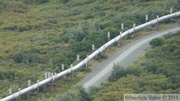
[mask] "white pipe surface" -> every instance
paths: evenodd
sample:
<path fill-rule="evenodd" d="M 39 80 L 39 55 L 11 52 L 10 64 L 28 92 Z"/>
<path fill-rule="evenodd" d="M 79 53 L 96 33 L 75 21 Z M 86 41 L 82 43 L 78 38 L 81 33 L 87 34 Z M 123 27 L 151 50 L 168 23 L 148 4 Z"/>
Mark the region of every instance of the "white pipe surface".
<path fill-rule="evenodd" d="M 39 87 L 40 86 L 44 85 L 50 82 L 54 79 L 57 79 L 64 76 L 65 75 L 66 75 L 80 68 L 93 58 L 97 55 L 101 53 L 103 51 L 108 47 L 119 40 L 123 37 L 134 32 L 147 27 L 151 25 L 155 24 L 161 21 L 166 20 L 171 18 L 180 16 L 180 12 L 177 12 L 167 15 L 161 17 L 150 21 L 146 23 L 140 25 L 134 28 L 132 28 L 126 31 L 120 35 L 119 35 L 108 42 L 95 51 L 86 58 L 79 63 L 73 67 L 61 72 L 57 74 L 52 76 L 52 77 L 45 79 L 39 82 L 21 90 L 20 91 L 10 95 L 6 97 L 1 99 L 0 101 L 8 101 L 12 99 L 16 98 L 20 95 L 27 93 Z"/>

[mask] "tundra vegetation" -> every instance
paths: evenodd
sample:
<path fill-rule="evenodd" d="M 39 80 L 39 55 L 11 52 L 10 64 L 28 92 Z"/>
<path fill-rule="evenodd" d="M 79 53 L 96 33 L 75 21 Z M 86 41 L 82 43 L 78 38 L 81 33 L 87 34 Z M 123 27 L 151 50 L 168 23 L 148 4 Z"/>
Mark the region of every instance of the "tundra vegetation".
<path fill-rule="evenodd" d="M 153 39 L 150 43 L 154 43 L 155 41 L 155 44 L 150 44 L 153 46 L 147 51 L 146 52 L 144 56 L 143 56 L 129 67 L 123 67 L 119 65 L 114 65 L 113 70 L 111 75 L 108 79 L 108 82 L 106 82 L 97 87 L 92 87 L 90 88 L 88 93 L 84 92 L 83 88 L 78 86 L 76 87 L 72 87 L 68 92 L 61 95 L 58 95 L 54 98 L 49 99 L 47 100 L 54 101 L 107 101 L 123 101 L 124 94 L 178 94 L 180 91 L 180 77 L 179 73 L 180 69 L 180 45 L 179 47 L 180 41 L 180 30 L 179 32 L 175 34 L 171 34 L 173 33 L 167 35 L 163 38 L 157 38 Z M 163 40 L 163 44 L 159 45 L 160 44 Z M 71 99 L 74 97 L 76 99 Z"/>
<path fill-rule="evenodd" d="M 65 69 L 69 68 L 71 64 L 77 64 L 76 55 L 79 54 L 82 59 L 91 53 L 91 45 L 95 44 L 96 49 L 102 45 L 107 41 L 107 33 L 111 31 L 111 38 L 112 38 L 118 35 L 121 27 L 121 23 L 124 23 L 124 28 L 127 29 L 132 27 L 133 23 L 140 24 L 145 22 L 145 15 L 148 14 L 149 16 L 149 20 L 156 18 L 157 15 L 161 16 L 169 13 L 171 8 L 173 8 L 173 12 L 179 11 L 180 7 L 180 0 L 111 0 L 1 0 L 0 3 L 0 97 L 5 97 L 8 93 L 8 88 L 12 88 L 14 93 L 19 87 L 23 88 L 27 86 L 27 80 L 31 80 L 33 84 L 38 80 L 43 80 L 45 72 L 61 72 L 61 64 L 65 64 Z M 68 79 L 57 83 L 58 87 L 56 93 L 61 94 L 69 89 L 69 87 L 78 82 L 81 77 L 74 75 L 75 76 L 73 80 Z M 55 96 L 57 94 L 46 93 L 41 97 Z M 41 91 L 44 89 L 40 89 Z M 163 22 L 166 23 L 167 21 Z"/>
<path fill-rule="evenodd" d="M 155 43 L 156 44 L 152 44 L 152 48 L 147 51 L 144 56 L 140 58 L 140 59 L 130 66 L 125 68 L 121 66 L 114 66 L 114 71 L 112 71 L 112 75 L 109 78 L 109 82 L 104 84 L 100 87 L 95 87 L 90 90 L 90 95 L 93 101 L 123 101 L 124 94 L 178 94 L 180 91 L 180 74 L 179 76 L 180 65 L 179 60 L 180 62 L 180 46 L 179 48 L 180 40 L 180 30 L 178 33 L 174 34 L 169 34 L 167 35 L 163 38 L 157 38 L 153 39 L 150 43 Z M 162 43 L 161 45 L 158 43 Z"/>

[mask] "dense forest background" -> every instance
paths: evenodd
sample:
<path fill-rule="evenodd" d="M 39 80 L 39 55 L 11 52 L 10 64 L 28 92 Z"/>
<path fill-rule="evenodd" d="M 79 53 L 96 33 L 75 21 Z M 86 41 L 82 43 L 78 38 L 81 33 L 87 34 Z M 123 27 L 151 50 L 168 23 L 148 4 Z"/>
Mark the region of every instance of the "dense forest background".
<path fill-rule="evenodd" d="M 149 16 L 149 20 L 156 18 L 157 15 L 161 16 L 169 13 L 171 8 L 173 8 L 173 12 L 180 10 L 180 0 L 111 0 L 10 0 L 1 0 L 0 3 L 0 97 L 6 96 L 8 92 L 7 91 L 9 87 L 15 89 L 22 88 L 27 86 L 27 82 L 24 82 L 30 79 L 34 84 L 38 79 L 42 80 L 45 72 L 60 72 L 61 64 L 65 64 L 65 68 L 69 68 L 71 64 L 77 64 L 76 55 L 79 54 L 81 59 L 85 58 L 91 51 L 91 45 L 95 44 L 96 49 L 107 41 L 107 33 L 111 31 L 111 38 L 112 38 L 118 35 L 121 27 L 121 23 L 124 23 L 124 28 L 127 29 L 132 27 L 133 23 L 140 24 L 145 22 L 145 15 L 148 14 Z M 62 87 L 67 89 L 73 84 L 79 80 L 78 76 L 74 81 L 69 81 L 69 80 L 58 83 L 62 84 L 66 82 L 68 86 Z M 59 91 L 63 92 L 64 90 Z M 14 90 L 14 92 L 18 90 Z"/>

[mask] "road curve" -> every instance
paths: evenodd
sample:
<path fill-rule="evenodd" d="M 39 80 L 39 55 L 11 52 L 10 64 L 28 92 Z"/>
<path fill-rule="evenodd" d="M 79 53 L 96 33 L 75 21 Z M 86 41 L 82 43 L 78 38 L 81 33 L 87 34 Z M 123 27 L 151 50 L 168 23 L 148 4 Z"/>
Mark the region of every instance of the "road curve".
<path fill-rule="evenodd" d="M 146 48 L 150 47 L 149 42 L 149 41 L 153 39 L 153 38 L 160 37 L 170 32 L 175 32 L 179 30 L 180 30 L 180 26 L 164 30 L 165 31 L 160 31 L 150 35 L 144 37 L 138 40 L 132 42 L 124 46 L 116 53 L 110 57 L 106 60 L 100 63 L 97 67 L 93 69 L 91 73 L 90 73 L 81 80 L 80 82 L 83 86 L 83 87 L 87 89 L 92 86 L 96 86 L 105 81 L 106 81 L 109 76 L 110 76 L 114 63 L 118 64 L 122 66 L 127 66 L 131 64 L 136 60 L 139 58 Z"/>

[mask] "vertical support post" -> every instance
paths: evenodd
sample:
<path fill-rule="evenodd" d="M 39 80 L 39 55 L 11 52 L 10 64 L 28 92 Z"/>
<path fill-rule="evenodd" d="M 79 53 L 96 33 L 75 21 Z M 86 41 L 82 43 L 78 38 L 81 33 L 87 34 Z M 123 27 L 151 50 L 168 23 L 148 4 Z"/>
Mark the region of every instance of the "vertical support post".
<path fill-rule="evenodd" d="M 51 76 L 52 78 L 54 74 L 51 72 Z"/>
<path fill-rule="evenodd" d="M 61 71 L 64 71 L 64 64 L 61 64 Z M 64 76 L 61 78 L 64 79 L 66 77 Z"/>
<path fill-rule="evenodd" d="M 171 7 L 170 9 L 170 14 L 174 13 L 173 12 L 173 9 Z"/>
<path fill-rule="evenodd" d="M 119 34 L 120 36 L 121 38 L 122 36 L 122 32 L 121 30 Z M 121 43 L 122 37 L 119 41 L 119 45 L 121 45 Z"/>
<path fill-rule="evenodd" d="M 44 77 L 46 80 L 48 77 L 48 76 L 47 72 L 45 72 Z"/>
<path fill-rule="evenodd" d="M 12 93 L 12 88 L 9 88 L 9 92 L 8 92 L 10 96 Z"/>
<path fill-rule="evenodd" d="M 103 48 L 102 55 L 105 55 L 105 45 L 104 43 Z"/>
<path fill-rule="evenodd" d="M 52 77 L 51 86 L 51 92 L 55 91 L 54 90 L 54 85 L 53 87 L 54 81 L 54 77 L 52 72 L 51 74 L 51 79 Z"/>
<path fill-rule="evenodd" d="M 51 82 L 50 82 L 48 83 L 47 83 L 46 87 L 47 85 L 47 91 L 51 91 L 51 86 L 50 88 Z M 52 73 L 50 72 L 47 73 L 47 78 L 51 78 Z"/>
<path fill-rule="evenodd" d="M 8 93 L 10 96 L 12 93 L 12 88 L 9 88 Z M 9 100 L 12 101 L 14 100 Z M 0 100 L 1 101 L 1 97 Z"/>
<path fill-rule="evenodd" d="M 86 62 L 86 68 L 90 67 L 89 66 L 89 61 L 88 63 L 89 57 L 89 55 L 87 55 Z"/>
<path fill-rule="evenodd" d="M 136 24 L 134 22 L 133 27 L 134 31 L 132 35 L 131 33 L 131 37 L 133 38 L 135 33 L 136 33 L 135 26 L 136 28 Z"/>
<path fill-rule="evenodd" d="M 70 78 L 72 79 L 73 76 L 72 71 L 73 64 L 71 64 L 70 67 L 71 71 L 70 72 Z"/>
<path fill-rule="evenodd" d="M 39 98 L 39 80 L 37 80 L 37 98 Z"/>
<path fill-rule="evenodd" d="M 12 101 L 16 101 L 17 99 L 15 96 L 15 94 L 12 99 Z M 0 99 L 0 101 L 1 101 L 1 100 Z"/>
<path fill-rule="evenodd" d="M 46 71 L 44 78 L 47 79 L 48 77 L 48 73 Z M 46 91 L 47 87 L 45 83 L 44 88 L 45 90 L 43 91 Z"/>
<path fill-rule="evenodd" d="M 121 24 L 121 31 L 124 32 L 124 24 Z"/>
<path fill-rule="evenodd" d="M 146 13 L 145 19 L 147 23 L 148 21 L 148 15 Z"/>
<path fill-rule="evenodd" d="M 115 43 L 114 45 L 118 45 L 118 40 L 116 39 L 112 39 L 116 42 Z"/>
<path fill-rule="evenodd" d="M 57 77 L 57 73 L 54 73 L 54 82 L 53 87 L 54 85 L 54 90 L 56 90 L 56 82 L 55 78 Z"/>
<path fill-rule="evenodd" d="M 122 37 L 122 31 L 120 31 L 119 35 Z"/>
<path fill-rule="evenodd" d="M 110 32 L 108 32 L 108 41 L 110 41 Z"/>
<path fill-rule="evenodd" d="M 145 18 L 146 24 L 148 21 L 148 15 L 146 13 Z M 146 28 L 147 31 L 148 27 L 148 25 Z"/>
<path fill-rule="evenodd" d="M 19 88 L 18 91 L 18 101 L 21 101 L 21 88 Z"/>
<path fill-rule="evenodd" d="M 77 56 L 77 60 L 79 63 L 80 59 L 80 56 L 78 54 Z"/>
<path fill-rule="evenodd" d="M 136 24 L 135 23 L 133 25 L 134 33 L 135 35 L 135 30 Z"/>
<path fill-rule="evenodd" d="M 28 88 L 31 84 L 31 80 L 28 80 Z M 28 101 L 30 101 L 30 92 L 28 92 Z"/>
<path fill-rule="evenodd" d="M 95 45 L 93 43 L 92 45 L 92 51 L 96 50 L 95 49 Z"/>
<path fill-rule="evenodd" d="M 159 20 L 159 16 L 158 14 L 156 19 L 157 21 L 156 26 L 156 30 L 158 30 L 158 26 Z"/>
<path fill-rule="evenodd" d="M 12 101 L 16 101 L 17 99 L 14 94 L 13 99 Z"/>
<path fill-rule="evenodd" d="M 171 7 L 170 9 L 170 14 L 174 13 L 173 12 L 173 9 Z M 170 23 L 172 23 L 172 18 L 170 18 Z"/>
<path fill-rule="evenodd" d="M 61 70 L 64 71 L 64 64 L 61 64 Z"/>
<path fill-rule="evenodd" d="M 48 73 L 48 78 L 52 77 L 51 76 L 51 73 L 49 71 Z"/>
<path fill-rule="evenodd" d="M 31 86 L 31 80 L 28 80 L 28 87 Z"/>

